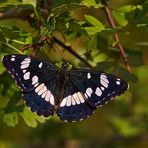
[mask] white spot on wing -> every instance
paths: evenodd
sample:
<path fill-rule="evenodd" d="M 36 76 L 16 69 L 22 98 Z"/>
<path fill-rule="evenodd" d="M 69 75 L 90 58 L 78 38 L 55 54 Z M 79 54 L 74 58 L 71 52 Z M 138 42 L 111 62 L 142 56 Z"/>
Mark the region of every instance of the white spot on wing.
<path fill-rule="evenodd" d="M 116 84 L 119 85 L 120 85 L 120 81 L 116 81 Z"/>
<path fill-rule="evenodd" d="M 78 105 L 79 103 L 80 105 L 80 101 L 76 93 L 74 95 L 73 93 L 73 97 Z"/>
<path fill-rule="evenodd" d="M 54 104 L 54 98 L 52 94 L 51 94 L 50 98 L 50 102 L 53 106 Z"/>
<path fill-rule="evenodd" d="M 90 88 L 87 88 L 86 91 L 86 95 L 87 93 L 88 97 L 92 97 L 91 96 L 93 92 L 94 91 Z"/>
<path fill-rule="evenodd" d="M 44 85 L 42 88 L 41 90 L 40 88 L 40 92 L 39 90 L 38 95 L 40 95 L 44 93 L 47 89 L 48 88 Z"/>
<path fill-rule="evenodd" d="M 77 94 L 81 103 L 84 103 L 85 101 L 81 93 L 79 91 Z"/>
<path fill-rule="evenodd" d="M 23 74 L 24 73 L 28 70 L 23 70 Z"/>
<path fill-rule="evenodd" d="M 41 62 L 38 66 L 40 69 L 42 67 L 43 63 Z"/>
<path fill-rule="evenodd" d="M 108 83 L 107 83 L 103 80 L 101 78 L 100 82 L 106 89 L 108 87 Z"/>
<path fill-rule="evenodd" d="M 25 73 L 23 77 L 24 77 L 25 81 L 26 80 L 30 79 L 30 72 L 26 72 L 28 73 Z"/>
<path fill-rule="evenodd" d="M 72 102 L 72 96 L 71 95 L 67 97 L 66 106 L 70 106 Z"/>
<path fill-rule="evenodd" d="M 51 92 L 48 90 L 46 94 L 45 100 L 48 101 L 50 100 Z"/>
<path fill-rule="evenodd" d="M 101 90 L 104 90 L 104 87 L 101 86 Z"/>
<path fill-rule="evenodd" d="M 60 107 L 64 107 L 66 104 L 67 97 L 65 97 L 60 104 Z"/>
<path fill-rule="evenodd" d="M 17 56 L 13 55 L 11 57 L 15 58 Z"/>
<path fill-rule="evenodd" d="M 37 76 L 33 76 L 32 81 L 32 85 L 36 84 L 38 81 L 38 77 Z"/>
<path fill-rule="evenodd" d="M 73 97 L 72 95 L 72 105 L 75 105 L 76 103 L 74 98 Z"/>
<path fill-rule="evenodd" d="M 97 96 L 101 96 L 102 94 L 102 92 L 100 88 L 98 87 L 97 86 L 95 93 Z"/>
<path fill-rule="evenodd" d="M 29 63 L 27 64 L 25 64 L 21 65 L 21 69 L 24 69 L 29 67 Z"/>
<path fill-rule="evenodd" d="M 43 98 L 45 98 L 47 91 L 46 91 L 40 96 Z"/>
<path fill-rule="evenodd" d="M 23 69 L 28 68 L 31 61 L 31 59 L 29 58 L 25 58 L 21 63 L 21 69 Z"/>
<path fill-rule="evenodd" d="M 35 90 L 36 93 L 40 91 L 39 90 L 43 87 L 44 87 L 44 84 L 43 83 L 39 85 Z"/>
<path fill-rule="evenodd" d="M 27 61 L 31 61 L 31 60 L 28 56 L 28 58 L 23 59 Z"/>
<path fill-rule="evenodd" d="M 15 57 L 14 59 L 12 56 L 11 61 L 15 61 Z"/>
<path fill-rule="evenodd" d="M 29 64 L 30 62 L 28 59 L 27 61 L 25 60 L 21 62 L 22 66 L 24 64 Z"/>
<path fill-rule="evenodd" d="M 84 95 L 86 99 L 88 99 L 88 95 L 85 93 Z"/>
<path fill-rule="evenodd" d="M 99 77 L 103 78 L 107 78 L 108 77 L 104 74 L 100 74 L 102 75 Z"/>
<path fill-rule="evenodd" d="M 109 83 L 109 82 L 106 75 L 102 74 L 101 74 L 100 78 L 107 83 Z"/>
<path fill-rule="evenodd" d="M 91 78 L 91 74 L 89 73 L 87 73 L 87 78 L 90 79 Z"/>
<path fill-rule="evenodd" d="M 33 86 L 36 87 L 40 84 L 38 83 L 37 83 Z"/>

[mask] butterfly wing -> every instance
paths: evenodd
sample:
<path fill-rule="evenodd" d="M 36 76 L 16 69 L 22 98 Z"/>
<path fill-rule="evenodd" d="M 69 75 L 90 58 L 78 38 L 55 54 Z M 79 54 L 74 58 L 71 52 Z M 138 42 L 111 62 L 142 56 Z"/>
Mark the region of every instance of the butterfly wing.
<path fill-rule="evenodd" d="M 15 79 L 17 84 L 21 89 L 23 93 L 24 100 L 25 100 L 27 105 L 31 108 L 32 111 L 37 112 L 38 115 L 42 115 L 46 116 L 53 115 L 54 97 L 55 86 L 57 67 L 56 67 L 51 64 L 50 63 L 39 60 L 36 58 L 28 56 L 22 55 L 12 54 L 14 55 L 7 55 L 3 57 L 3 63 L 6 68 L 14 78 Z"/>
<path fill-rule="evenodd" d="M 93 114 L 96 108 L 89 105 L 85 99 L 83 94 L 79 89 L 79 88 L 74 85 L 71 81 L 71 79 L 68 80 L 65 90 L 64 98 L 63 99 L 59 105 L 59 107 L 57 111 L 57 114 L 60 119 L 66 122 L 73 122 L 77 121 L 77 122 L 82 120 L 85 119 Z"/>
<path fill-rule="evenodd" d="M 110 74 L 104 73 L 98 71 L 86 69 L 81 69 L 79 70 L 72 70 L 69 77 L 69 85 L 66 90 L 64 98 L 61 103 L 60 106 L 59 110 L 58 115 L 61 120 L 72 121 L 79 121 L 88 117 L 94 112 L 97 107 L 101 106 L 109 101 L 110 99 L 123 93 L 128 89 L 128 85 L 127 82 L 121 79 L 120 78 Z"/>

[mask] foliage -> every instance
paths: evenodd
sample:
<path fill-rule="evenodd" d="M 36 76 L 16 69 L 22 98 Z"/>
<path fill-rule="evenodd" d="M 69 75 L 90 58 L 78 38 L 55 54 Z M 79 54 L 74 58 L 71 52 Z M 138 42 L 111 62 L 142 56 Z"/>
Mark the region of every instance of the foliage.
<path fill-rule="evenodd" d="M 51 10 L 39 4 L 39 1 L 33 0 L 15 0 L 15 2 L 7 1 L 0 1 L 0 13 L 7 14 L 7 15 L 12 12 L 16 13 L 19 10 L 24 10 L 21 16 L 12 13 L 7 19 L 0 18 L 0 58 L 7 54 L 15 53 L 24 54 L 30 54 L 34 51 L 37 56 L 47 59 L 53 62 L 60 62 L 63 58 L 59 55 L 59 51 L 62 52 L 64 57 L 69 61 L 74 58 L 67 48 L 63 48 L 56 43 L 53 43 L 51 39 L 53 36 L 61 40 L 64 44 L 69 46 L 79 55 L 88 52 L 88 54 L 83 54 L 84 59 L 96 69 L 113 73 L 127 80 L 130 84 L 130 91 L 120 99 L 117 103 L 114 108 L 108 105 L 102 110 L 110 114 L 103 113 L 102 114 L 110 119 L 106 121 L 105 117 L 97 116 L 96 121 L 104 120 L 107 122 L 110 133 L 105 132 L 108 137 L 113 137 L 114 132 L 124 138 L 140 136 L 140 134 L 146 134 L 147 130 L 147 124 L 148 111 L 145 103 L 148 103 L 144 95 L 142 94 L 146 94 L 147 86 L 143 86 L 142 82 L 146 84 L 148 80 L 142 78 L 146 77 L 147 71 L 143 65 L 147 62 L 147 58 L 144 54 L 148 44 L 147 36 L 148 28 L 148 20 L 147 16 L 148 12 L 148 0 L 139 1 L 128 4 L 124 4 L 119 7 L 113 7 L 112 12 L 113 18 L 116 22 L 117 26 L 115 28 L 111 28 L 103 10 L 104 7 L 100 0 L 82 0 L 54 1 Z M 0 112 L 0 116 L 3 120 L 3 122 L 9 126 L 14 127 L 18 124 L 22 124 L 21 122 L 22 118 L 27 126 L 36 128 L 38 123 L 43 123 L 48 120 L 49 124 L 53 122 L 55 126 L 60 124 L 68 132 L 64 135 L 70 135 L 68 129 L 72 133 L 80 133 L 76 137 L 82 137 L 83 130 L 90 132 L 88 129 L 82 128 L 82 123 L 80 123 L 78 130 L 76 125 L 74 126 L 78 131 L 74 130 L 70 125 L 67 129 L 57 121 L 55 117 L 51 119 L 38 116 L 25 107 L 21 94 L 10 75 L 6 72 L 1 62 L 0 64 Z M 132 73 L 128 72 L 120 53 L 117 44 L 118 44 L 114 38 L 115 33 L 119 33 L 121 42 L 125 50 L 127 59 L 132 69 Z M 73 65 L 76 66 L 87 67 L 83 61 L 77 59 L 72 61 Z M 50 46 L 40 39 L 43 36 L 49 36 L 48 40 L 52 46 Z M 30 46 L 24 50 L 20 50 L 26 46 L 34 44 L 35 50 Z M 25 15 L 28 11 L 32 13 Z M 101 123 L 97 126 L 104 126 Z M 93 137 L 96 134 L 96 133 L 92 133 Z"/>

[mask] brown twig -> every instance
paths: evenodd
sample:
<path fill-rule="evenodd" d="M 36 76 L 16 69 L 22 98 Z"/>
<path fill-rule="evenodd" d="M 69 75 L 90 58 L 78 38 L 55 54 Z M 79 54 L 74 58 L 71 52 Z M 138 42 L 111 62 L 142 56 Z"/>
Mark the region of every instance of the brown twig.
<path fill-rule="evenodd" d="M 119 34 L 116 32 L 114 35 L 116 41 L 120 52 L 123 60 L 124 60 L 126 66 L 129 72 L 130 74 L 131 72 L 131 70 L 127 60 L 125 52 L 122 45 L 120 41 Z M 104 5 L 104 10 L 107 17 L 108 21 L 113 29 L 114 28 L 116 27 L 114 20 L 113 20 L 111 12 L 108 5 L 107 0 L 102 0 L 102 4 Z"/>

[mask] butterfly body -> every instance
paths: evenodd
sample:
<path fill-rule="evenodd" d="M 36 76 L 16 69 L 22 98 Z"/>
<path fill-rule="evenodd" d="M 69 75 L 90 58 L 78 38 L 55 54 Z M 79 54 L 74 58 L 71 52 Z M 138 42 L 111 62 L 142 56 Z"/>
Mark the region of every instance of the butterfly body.
<path fill-rule="evenodd" d="M 68 80 L 69 71 L 68 70 L 68 63 L 63 63 L 61 70 L 60 68 L 59 71 L 57 73 L 56 88 L 55 100 L 55 104 L 57 107 L 55 108 L 58 108 L 59 104 L 62 100 L 64 95 L 64 91 L 66 86 L 66 84 Z"/>
<path fill-rule="evenodd" d="M 89 69 L 74 69 L 68 70 L 68 63 L 64 63 L 61 68 L 58 67 L 50 63 L 31 56 L 12 54 L 14 55 L 6 55 L 3 59 L 3 63 L 6 68 L 14 78 L 16 80 L 17 84 L 22 90 L 23 97 L 26 103 L 31 109 L 31 110 L 39 115 L 48 116 L 52 116 L 56 112 L 59 118 L 64 121 L 72 122 L 76 121 L 80 121 L 92 115 L 97 107 L 101 106 L 106 103 L 113 98 L 125 92 L 128 88 L 127 82 L 113 75 L 95 70 Z"/>

